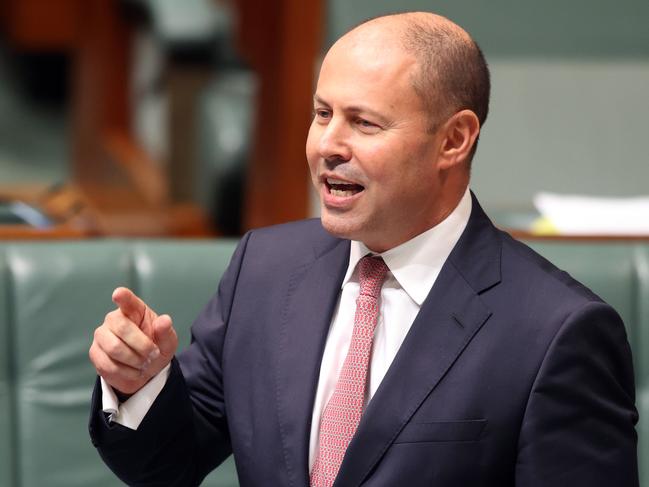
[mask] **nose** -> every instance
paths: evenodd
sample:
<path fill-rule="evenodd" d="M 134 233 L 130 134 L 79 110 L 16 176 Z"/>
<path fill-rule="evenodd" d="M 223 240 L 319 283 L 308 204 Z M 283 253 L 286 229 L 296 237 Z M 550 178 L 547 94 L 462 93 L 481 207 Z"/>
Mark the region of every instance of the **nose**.
<path fill-rule="evenodd" d="M 320 135 L 318 146 L 318 150 L 322 158 L 326 160 L 333 160 L 348 161 L 352 156 L 352 154 L 349 137 L 344 119 L 333 117 L 324 128 Z"/>

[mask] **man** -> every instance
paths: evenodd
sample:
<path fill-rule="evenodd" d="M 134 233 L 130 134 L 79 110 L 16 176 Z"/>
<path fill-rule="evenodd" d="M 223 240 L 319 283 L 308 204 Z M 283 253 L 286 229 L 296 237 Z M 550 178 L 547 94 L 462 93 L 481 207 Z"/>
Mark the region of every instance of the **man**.
<path fill-rule="evenodd" d="M 123 481 L 135 485 L 194 485 L 233 451 L 242 486 L 499 486 L 637 486 L 633 369 L 623 324 L 616 313 L 591 292 L 521 244 L 495 229 L 468 189 L 471 160 L 487 114 L 489 78 L 482 54 L 466 32 L 445 18 L 424 12 L 375 18 L 350 31 L 333 46 L 323 62 L 314 99 L 314 115 L 306 150 L 313 181 L 322 201 L 322 218 L 253 231 L 244 236 L 214 297 L 194 324 L 192 345 L 175 360 L 177 341 L 169 316 L 158 316 L 126 288 L 114 291 L 117 307 L 97 330 L 89 355 L 104 381 L 95 390 L 90 430 L 102 457 Z"/>

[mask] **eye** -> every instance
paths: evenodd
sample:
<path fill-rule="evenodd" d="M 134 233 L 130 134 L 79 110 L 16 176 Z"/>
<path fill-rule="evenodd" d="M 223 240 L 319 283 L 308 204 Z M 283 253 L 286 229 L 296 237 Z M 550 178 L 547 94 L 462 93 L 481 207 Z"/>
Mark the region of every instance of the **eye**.
<path fill-rule="evenodd" d="M 357 118 L 355 122 L 362 132 L 367 133 L 375 133 L 382 129 L 381 127 L 374 123 L 362 118 Z"/>
<path fill-rule="evenodd" d="M 331 113 L 330 110 L 322 108 L 315 108 L 313 112 L 314 112 L 314 118 L 316 118 L 320 120 L 327 120 L 331 117 Z"/>

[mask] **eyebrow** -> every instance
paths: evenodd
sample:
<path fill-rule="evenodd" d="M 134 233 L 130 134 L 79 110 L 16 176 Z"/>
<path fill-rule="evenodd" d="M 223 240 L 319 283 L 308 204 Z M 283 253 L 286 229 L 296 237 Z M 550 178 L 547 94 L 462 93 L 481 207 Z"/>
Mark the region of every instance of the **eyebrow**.
<path fill-rule="evenodd" d="M 377 118 L 383 122 L 381 123 L 385 123 L 390 122 L 385 116 L 378 112 L 368 107 L 361 105 L 351 105 L 343 108 L 343 112 L 350 114 L 356 114 L 365 113 L 369 115 Z M 332 106 L 319 96 L 316 93 L 313 98 L 315 102 L 319 103 L 328 107 Z"/>

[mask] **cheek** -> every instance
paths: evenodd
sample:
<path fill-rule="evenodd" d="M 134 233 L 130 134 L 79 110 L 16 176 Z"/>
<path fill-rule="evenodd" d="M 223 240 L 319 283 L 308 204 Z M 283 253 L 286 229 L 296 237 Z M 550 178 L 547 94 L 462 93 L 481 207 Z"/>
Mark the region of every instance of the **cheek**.
<path fill-rule="evenodd" d="M 434 164 L 429 155 L 413 149 L 413 147 L 403 144 L 390 151 L 386 151 L 379 148 L 374 151 L 375 155 L 371 163 L 366 166 L 366 174 L 375 184 L 375 191 L 374 195 L 377 199 L 376 203 L 392 208 L 402 206 L 409 208 L 413 206 L 417 207 L 417 202 L 428 198 L 435 187 L 436 175 L 434 169 Z"/>
<path fill-rule="evenodd" d="M 306 147 L 305 149 L 307 161 L 312 175 L 316 174 L 318 162 L 319 157 L 318 156 L 317 145 L 318 137 L 316 133 L 318 131 L 312 125 L 309 131 L 306 142 Z"/>
<path fill-rule="evenodd" d="M 411 149 L 407 145 L 403 144 L 385 143 L 375 143 L 364 146 L 362 153 L 357 148 L 356 152 L 359 162 L 362 166 L 365 173 L 371 181 L 378 183 L 382 191 L 387 191 L 391 192 L 400 186 L 402 181 L 410 177 L 409 172 L 412 167 L 410 163 L 412 159 Z"/>
<path fill-rule="evenodd" d="M 316 173 L 318 165 L 318 155 L 315 149 L 316 145 L 314 144 L 311 136 L 309 136 L 306 141 L 306 159 L 309 166 L 309 170 L 311 171 L 311 175 L 314 175 Z"/>

